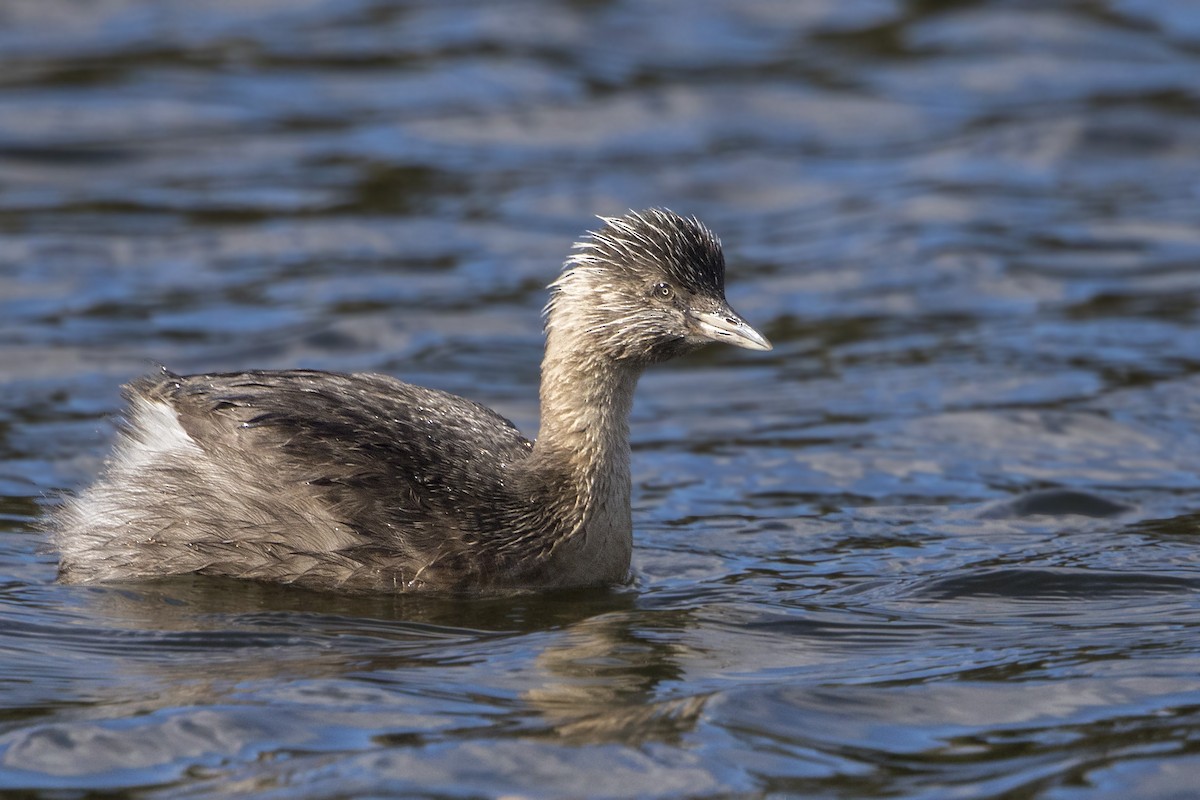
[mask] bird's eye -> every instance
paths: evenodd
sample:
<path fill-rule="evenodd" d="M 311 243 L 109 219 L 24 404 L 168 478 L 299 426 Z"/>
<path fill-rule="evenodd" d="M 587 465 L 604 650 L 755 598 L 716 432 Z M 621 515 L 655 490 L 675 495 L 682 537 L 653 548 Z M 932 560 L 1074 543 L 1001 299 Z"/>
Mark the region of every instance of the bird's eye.
<path fill-rule="evenodd" d="M 660 298 L 668 298 L 672 296 L 673 290 L 669 283 L 661 282 L 654 286 L 653 291 L 654 295 Z"/>

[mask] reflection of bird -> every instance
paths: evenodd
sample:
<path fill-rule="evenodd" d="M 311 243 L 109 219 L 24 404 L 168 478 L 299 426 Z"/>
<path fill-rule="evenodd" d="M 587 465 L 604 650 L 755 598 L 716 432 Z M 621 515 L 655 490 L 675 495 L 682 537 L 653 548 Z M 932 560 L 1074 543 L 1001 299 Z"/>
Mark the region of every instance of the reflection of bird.
<path fill-rule="evenodd" d="M 179 376 L 167 372 L 138 379 L 125 390 L 129 405 L 115 453 L 97 483 L 62 506 L 54 521 L 62 556 L 59 576 L 68 581 L 136 579 L 192 572 L 294 583 L 316 588 L 485 591 L 611 583 L 626 577 L 632 548 L 628 419 L 635 385 L 642 369 L 714 340 L 765 351 L 770 343 L 733 312 L 724 298 L 724 262 L 719 242 L 703 224 L 667 211 L 651 210 L 611 219 L 579 245 L 555 284 L 546 311 L 546 347 L 541 379 L 541 428 L 537 443 L 528 442 L 508 421 L 481 405 L 444 392 L 413 386 L 381 375 L 291 371 Z"/>

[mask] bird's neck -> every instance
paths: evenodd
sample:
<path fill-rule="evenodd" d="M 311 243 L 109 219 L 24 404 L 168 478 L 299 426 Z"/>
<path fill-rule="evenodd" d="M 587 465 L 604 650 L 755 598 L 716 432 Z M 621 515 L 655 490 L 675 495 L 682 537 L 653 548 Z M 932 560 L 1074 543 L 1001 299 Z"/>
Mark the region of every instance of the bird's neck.
<path fill-rule="evenodd" d="M 568 332 L 551 330 L 548 335 L 540 387 L 541 419 L 535 452 L 569 466 L 571 474 L 582 483 L 578 488 L 590 492 L 623 489 L 627 502 L 629 477 L 629 417 L 636 385 L 642 371 L 640 367 L 597 356 L 577 346 L 577 340 Z M 615 487 L 610 480 L 622 478 Z"/>
<path fill-rule="evenodd" d="M 641 367 L 598 355 L 584 329 L 561 328 L 550 323 L 542 368 L 540 432 L 531 455 L 523 464 L 531 497 L 541 498 L 539 512 L 553 515 L 547 526 L 556 532 L 545 567 L 556 585 L 584 585 L 619 582 L 626 578 L 631 563 L 632 545 L 630 448 L 628 420 Z"/>

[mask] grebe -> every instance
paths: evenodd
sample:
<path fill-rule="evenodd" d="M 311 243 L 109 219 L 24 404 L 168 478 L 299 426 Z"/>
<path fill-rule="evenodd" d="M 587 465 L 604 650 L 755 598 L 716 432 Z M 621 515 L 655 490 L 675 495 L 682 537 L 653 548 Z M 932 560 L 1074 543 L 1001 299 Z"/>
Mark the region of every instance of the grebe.
<path fill-rule="evenodd" d="M 617 583 L 628 578 L 632 547 L 629 417 L 636 383 L 644 368 L 713 341 L 765 351 L 772 345 L 731 309 L 724 297 L 724 259 L 718 238 L 699 221 L 657 208 L 612 218 L 578 244 L 554 284 L 545 311 L 546 344 L 541 374 L 541 421 L 537 442 L 529 441 L 506 419 L 481 405 L 448 393 L 404 383 L 388 376 L 293 370 L 179 376 L 164 370 L 125 386 L 127 405 L 113 453 L 95 484 L 63 503 L 50 520 L 61 554 L 59 579 L 70 582 L 147 579 L 191 573 L 283 582 L 318 589 L 488 593 Z"/>

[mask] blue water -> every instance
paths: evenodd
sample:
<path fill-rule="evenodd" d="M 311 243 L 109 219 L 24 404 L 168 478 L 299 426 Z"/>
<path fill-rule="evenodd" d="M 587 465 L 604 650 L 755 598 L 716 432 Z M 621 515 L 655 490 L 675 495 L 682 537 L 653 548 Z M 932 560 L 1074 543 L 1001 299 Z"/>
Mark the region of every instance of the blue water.
<path fill-rule="evenodd" d="M 6 0 L 0 15 L 0 788 L 25 796 L 494 797 L 1191 798 L 1200 773 L 1200 6 L 1171 0 L 1064 2 L 550 2 Z M 203 578 L 124 586 L 59 586 L 39 508 L 94 476 L 107 450 L 121 383 L 161 362 L 180 372 L 299 367 L 381 371 L 483 400 L 535 433 L 541 303 L 571 243 L 601 215 L 658 204 L 701 217 L 725 240 L 730 301 L 777 345 L 769 355 L 714 348 L 647 374 L 633 416 L 637 582 L 619 589 L 488 600 L 341 596 Z"/>

